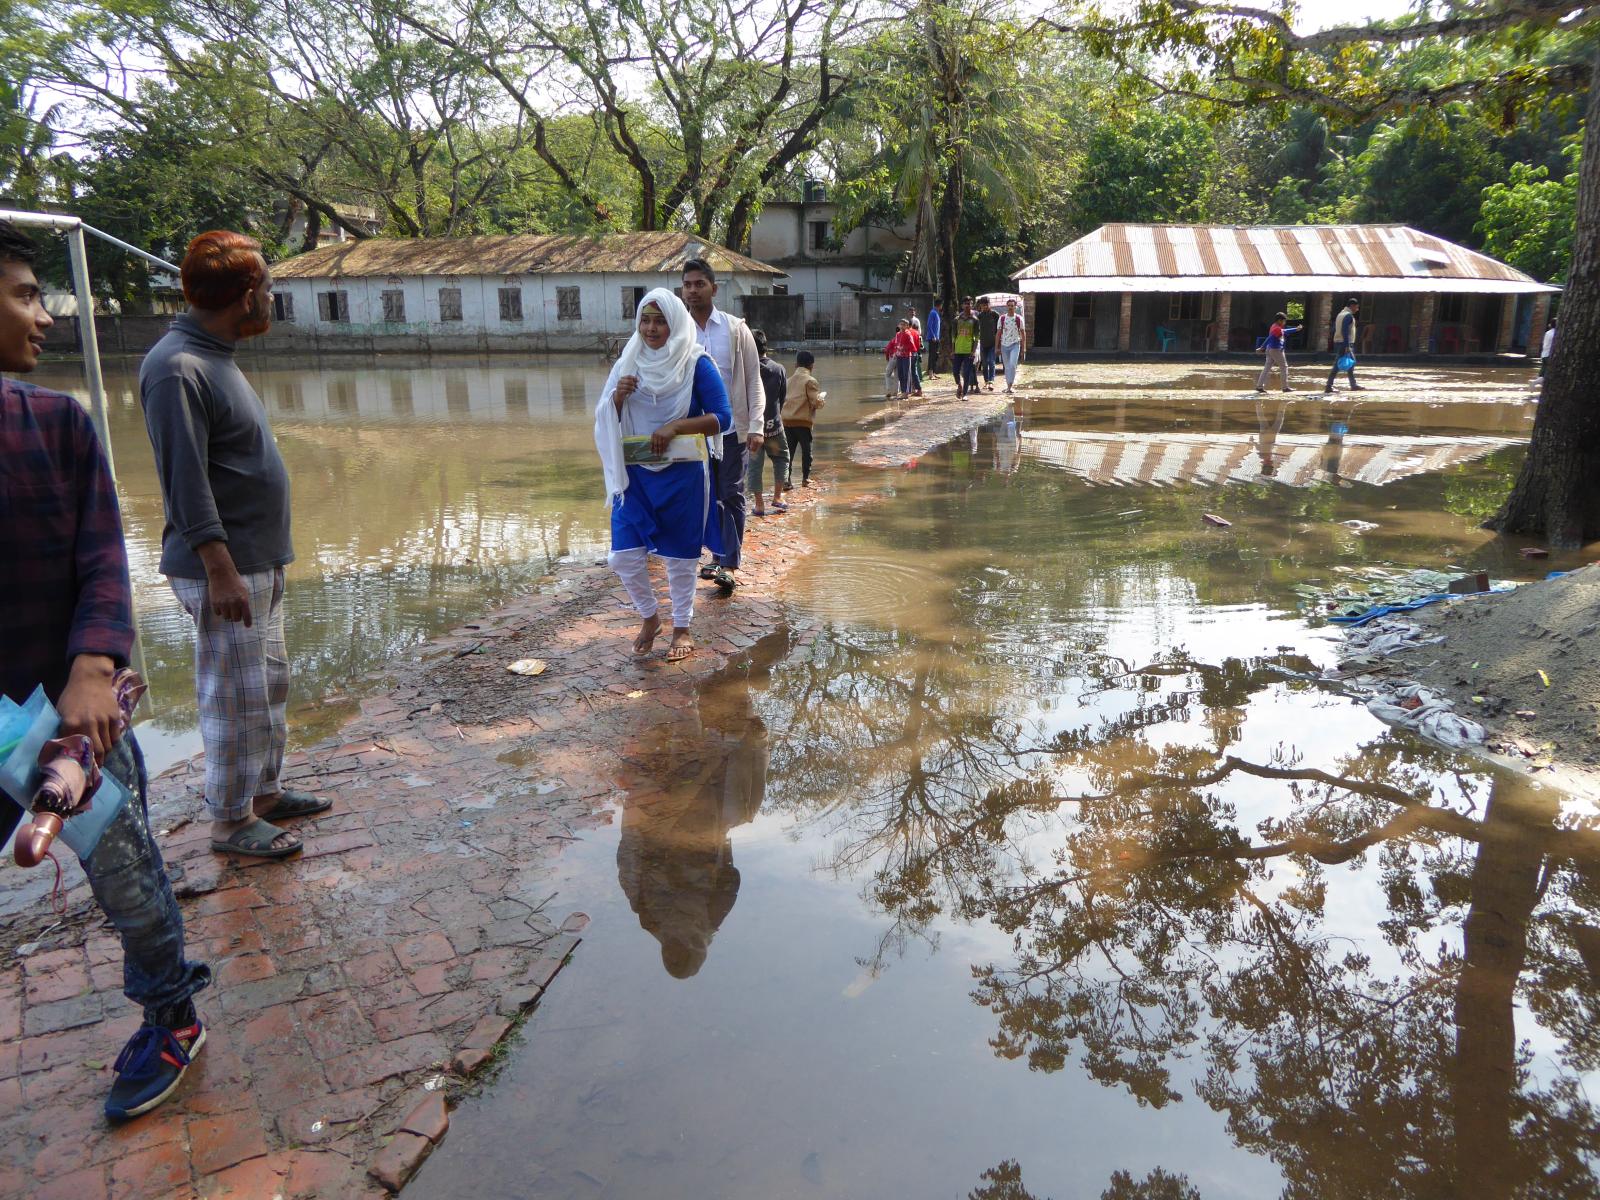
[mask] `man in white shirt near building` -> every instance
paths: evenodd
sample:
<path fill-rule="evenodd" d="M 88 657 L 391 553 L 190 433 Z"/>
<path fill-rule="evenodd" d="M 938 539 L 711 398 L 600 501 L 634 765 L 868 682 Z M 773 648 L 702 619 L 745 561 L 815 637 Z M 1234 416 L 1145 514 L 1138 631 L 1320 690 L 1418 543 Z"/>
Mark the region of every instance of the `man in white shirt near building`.
<path fill-rule="evenodd" d="M 1539 375 L 1541 379 L 1546 375 L 1550 360 L 1553 354 L 1557 326 L 1556 321 L 1552 319 L 1545 330 L 1542 341 Z"/>
<path fill-rule="evenodd" d="M 749 454 L 761 452 L 764 441 L 765 394 L 761 383 L 758 348 L 745 321 L 714 307 L 714 300 L 718 289 L 713 268 L 703 259 L 690 259 L 682 272 L 682 298 L 696 324 L 698 339 L 716 365 L 727 389 L 734 426 L 724 437 L 722 457 L 716 472 L 716 493 L 722 508 L 722 530 L 725 553 L 700 570 L 701 577 L 713 579 L 725 593 L 734 590 L 746 520 L 746 474 Z"/>

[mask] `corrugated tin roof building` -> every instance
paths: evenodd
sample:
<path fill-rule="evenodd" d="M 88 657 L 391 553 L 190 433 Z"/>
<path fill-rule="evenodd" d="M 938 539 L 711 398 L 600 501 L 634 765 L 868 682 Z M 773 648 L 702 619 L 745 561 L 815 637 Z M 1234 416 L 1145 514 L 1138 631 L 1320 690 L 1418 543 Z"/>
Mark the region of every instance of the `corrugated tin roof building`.
<path fill-rule="evenodd" d="M 784 271 L 686 233 L 660 231 L 588 237 L 567 235 L 501 235 L 403 240 L 374 238 L 333 244 L 274 264 L 275 336 L 334 348 L 417 349 L 593 349 L 632 332 L 638 302 L 651 287 L 678 288 L 684 264 L 695 257 L 707 260 L 718 276 L 718 306 L 739 313 L 741 297 L 770 294 Z"/>
<path fill-rule="evenodd" d="M 1254 351 L 1276 311 L 1300 306 L 1306 326 L 1298 345 L 1326 350 L 1333 315 L 1350 296 L 1361 299 L 1360 351 L 1364 353 L 1492 353 L 1538 345 L 1554 288 L 1487 256 L 1403 225 L 1205 226 L 1109 224 L 1016 273 L 1020 291 L 1032 302 L 1035 344 L 1066 351 L 1217 350 Z"/>

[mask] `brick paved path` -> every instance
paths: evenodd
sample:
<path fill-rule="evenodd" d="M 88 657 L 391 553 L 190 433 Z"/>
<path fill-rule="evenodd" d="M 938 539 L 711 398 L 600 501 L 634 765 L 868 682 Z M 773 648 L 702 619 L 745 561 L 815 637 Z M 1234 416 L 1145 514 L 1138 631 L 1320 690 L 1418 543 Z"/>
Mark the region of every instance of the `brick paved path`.
<path fill-rule="evenodd" d="M 550 857 L 585 829 L 605 820 L 620 764 L 613 750 L 670 709 L 692 703 L 694 686 L 783 622 L 776 587 L 794 559 L 812 551 L 797 527 L 817 493 L 803 489 L 790 516 L 751 522 L 740 591 L 727 600 L 703 584 L 695 625 L 701 650 L 684 664 L 667 665 L 659 655 L 640 661 L 629 653 L 636 620 L 611 572 L 595 565 L 564 571 L 550 588 L 435 641 L 332 742 L 290 756 L 286 780 L 334 798 L 330 815 L 298 825 L 308 849 L 287 863 L 228 862 L 211 853 L 203 818 L 173 829 L 175 811 L 199 817 L 199 768 L 192 762 L 153 782 L 153 822 L 175 878 L 192 952 L 211 963 L 217 983 L 198 998 L 212 1038 L 176 1097 L 154 1113 L 114 1130 L 100 1116 L 112 1059 L 139 1022 L 121 993 L 120 944 L 93 907 L 78 867 L 69 863 L 69 920 L 49 933 L 50 914 L 30 912 L 0 936 L 0 1198 L 127 1200 L 156 1196 L 365 1197 L 402 1184 L 448 1125 L 444 1096 L 472 1077 L 577 947 L 585 916 L 565 913 L 547 883 Z M 536 679 L 507 674 L 505 664 L 532 655 L 550 663 Z"/>
<path fill-rule="evenodd" d="M 926 386 L 928 400 L 899 406 L 889 423 L 854 442 L 848 453 L 853 462 L 869 467 L 899 467 L 1008 410 L 1014 398 L 999 392 L 978 394 L 966 399 L 956 398 L 953 385 L 930 384 Z M 860 423 L 865 424 L 877 414 L 870 414 Z"/>

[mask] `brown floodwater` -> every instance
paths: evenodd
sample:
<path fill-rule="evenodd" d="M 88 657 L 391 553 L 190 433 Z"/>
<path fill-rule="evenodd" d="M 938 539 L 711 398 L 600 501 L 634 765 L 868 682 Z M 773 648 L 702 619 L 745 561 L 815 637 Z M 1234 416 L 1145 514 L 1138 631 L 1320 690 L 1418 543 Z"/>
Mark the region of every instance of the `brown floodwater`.
<path fill-rule="evenodd" d="M 1592 1196 L 1600 1132 L 1589 1098 L 1600 1056 L 1600 832 L 1587 805 L 1405 737 L 1307 677 L 1334 656 L 1334 633 L 1301 613 L 1299 588 L 1366 564 L 1472 568 L 1524 580 L 1585 558 L 1530 563 L 1476 527 L 1510 485 L 1522 451 L 1497 442 L 1437 470 L 1415 463 L 1426 438 L 1516 440 L 1532 422 L 1524 371 L 1383 372 L 1385 390 L 1257 408 L 1248 381 L 1209 367 L 1071 365 L 1064 385 L 892 472 L 848 466 L 842 455 L 881 380 L 871 357 L 823 362 L 831 403 L 818 444 L 833 491 L 794 522 L 820 545 L 788 581 L 793 620 L 699 692 L 697 704 L 627 745 L 610 827 L 569 848 L 547 890 L 593 918 L 579 952 L 487 1084 L 456 1109 L 451 1134 L 406 1193 L 423 1197 L 812 1197 L 1156 1198 Z M 300 737 L 318 733 L 340 709 L 307 709 L 307 698 L 351 694 L 380 663 L 538 580 L 563 558 L 598 556 L 605 536 L 587 414 L 602 363 L 539 360 L 253 366 L 295 482 L 297 547 L 289 600 Z M 160 503 L 125 374 L 113 417 L 145 643 L 160 706 L 147 735 L 171 757 L 193 745 L 187 635 L 154 569 Z M 1331 468 L 1291 481 L 1260 473 L 1264 413 L 1271 461 L 1344 425 L 1400 464 L 1380 487 Z M 1252 448 L 1239 464 L 1140 483 L 1140 471 L 1188 434 Z M 1149 439 L 1112 483 L 1039 446 L 1087 446 L 1108 434 Z"/>

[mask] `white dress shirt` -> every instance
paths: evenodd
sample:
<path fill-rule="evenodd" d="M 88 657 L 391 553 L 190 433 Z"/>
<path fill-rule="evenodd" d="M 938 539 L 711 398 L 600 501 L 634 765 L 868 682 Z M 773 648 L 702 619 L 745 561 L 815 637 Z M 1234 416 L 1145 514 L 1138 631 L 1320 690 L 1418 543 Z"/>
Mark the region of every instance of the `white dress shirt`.
<path fill-rule="evenodd" d="M 715 363 L 731 396 L 733 363 L 731 332 L 726 316 L 721 310 L 713 308 L 704 328 L 696 322 L 698 341 Z"/>

